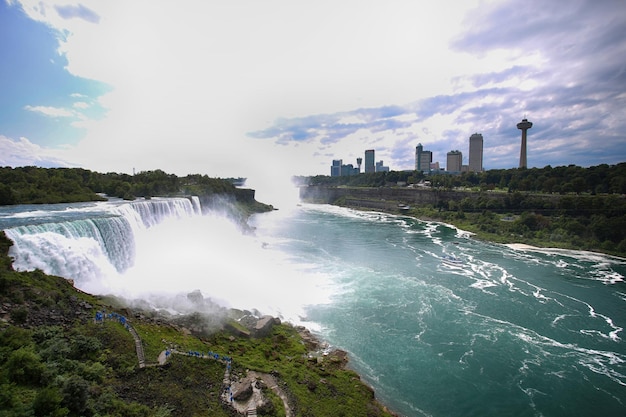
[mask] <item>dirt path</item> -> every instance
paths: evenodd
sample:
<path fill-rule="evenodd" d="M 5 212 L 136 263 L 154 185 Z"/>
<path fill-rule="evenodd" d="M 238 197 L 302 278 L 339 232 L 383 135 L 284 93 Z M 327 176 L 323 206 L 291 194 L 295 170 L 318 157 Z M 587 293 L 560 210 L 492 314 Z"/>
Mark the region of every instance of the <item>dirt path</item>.
<path fill-rule="evenodd" d="M 262 380 L 273 391 L 282 399 L 284 405 L 286 417 L 295 417 L 295 415 L 291 409 L 289 405 L 289 400 L 287 394 L 282 389 L 279 385 L 275 378 L 271 375 L 266 373 L 261 373 L 253 371 L 249 371 L 248 376 Z"/>
<path fill-rule="evenodd" d="M 197 352 L 182 352 L 172 349 L 163 350 L 158 356 L 156 363 L 146 364 L 141 338 L 135 330 L 127 321 L 125 317 L 115 313 L 111 313 L 107 315 L 101 313 L 96 315 L 95 322 L 102 323 L 106 319 L 112 319 L 121 323 L 131 334 L 135 342 L 136 351 L 140 369 L 149 366 L 161 366 L 165 364 L 171 354 L 176 354 L 204 359 L 213 359 L 225 363 L 226 367 L 223 384 L 229 387 L 225 394 L 225 401 L 230 403 L 238 412 L 247 414 L 249 416 L 256 416 L 256 407 L 262 399 L 262 394 L 258 388 L 251 399 L 244 404 L 236 404 L 232 401 L 232 397 L 228 398 L 231 391 L 230 368 L 230 359 L 225 360 L 217 355 L 213 356 Z M 270 374 L 253 371 L 248 371 L 246 379 L 257 379 L 263 381 L 267 387 L 273 391 L 283 401 L 286 417 L 295 417 L 295 414 L 289 405 L 289 398 L 286 393 L 279 385 L 275 377 Z"/>

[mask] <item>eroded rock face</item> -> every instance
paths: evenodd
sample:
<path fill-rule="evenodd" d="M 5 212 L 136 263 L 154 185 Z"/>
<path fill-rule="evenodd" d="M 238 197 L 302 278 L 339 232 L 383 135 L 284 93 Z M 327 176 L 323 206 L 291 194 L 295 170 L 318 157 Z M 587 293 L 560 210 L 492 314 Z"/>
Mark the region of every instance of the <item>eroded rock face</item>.
<path fill-rule="evenodd" d="M 256 324 L 253 330 L 254 337 L 264 337 L 270 334 L 274 325 L 280 324 L 280 319 L 267 315 L 257 320 Z"/>
<path fill-rule="evenodd" d="M 234 387 L 233 396 L 234 401 L 246 401 L 252 396 L 253 392 L 253 387 L 251 379 L 245 379 L 240 382 Z"/>

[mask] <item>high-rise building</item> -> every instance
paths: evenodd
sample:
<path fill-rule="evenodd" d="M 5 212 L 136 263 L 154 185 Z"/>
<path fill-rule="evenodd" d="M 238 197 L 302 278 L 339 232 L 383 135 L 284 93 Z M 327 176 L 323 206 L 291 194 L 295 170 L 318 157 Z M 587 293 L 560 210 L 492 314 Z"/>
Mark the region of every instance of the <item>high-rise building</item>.
<path fill-rule="evenodd" d="M 450 172 L 461 172 L 462 168 L 462 152 L 458 150 L 454 150 L 447 153 L 446 170 Z"/>
<path fill-rule="evenodd" d="M 421 143 L 416 146 L 415 159 L 415 170 L 422 172 L 430 172 L 430 165 L 432 161 L 432 151 L 425 151 Z"/>
<path fill-rule="evenodd" d="M 469 171 L 476 172 L 482 172 L 483 168 L 483 138 L 482 134 L 476 133 L 470 136 L 469 143 Z"/>
<path fill-rule="evenodd" d="M 381 159 L 381 161 L 375 163 L 376 172 L 389 172 L 389 168 L 388 166 L 384 166 L 384 163 Z"/>
<path fill-rule="evenodd" d="M 332 160 L 331 173 L 331 177 L 338 176 L 345 176 L 358 175 L 360 172 L 359 168 L 355 167 L 351 164 L 344 165 L 342 159 Z"/>
<path fill-rule="evenodd" d="M 342 165 L 341 168 L 341 176 L 347 176 L 356 175 L 358 174 L 358 170 L 352 164 L 348 164 L 346 165 Z"/>
<path fill-rule="evenodd" d="M 421 158 L 423 151 L 423 147 L 421 143 L 420 143 L 416 146 L 415 155 L 415 169 L 416 171 L 420 171 L 421 162 Z"/>
<path fill-rule="evenodd" d="M 520 122 L 516 125 L 518 129 L 522 130 L 520 154 L 519 168 L 527 168 L 527 130 L 531 128 L 533 124 L 525 118 Z"/>
<path fill-rule="evenodd" d="M 364 172 L 367 173 L 374 173 L 375 171 L 375 152 L 372 148 L 372 150 L 366 150 L 365 153 L 365 163 Z"/>

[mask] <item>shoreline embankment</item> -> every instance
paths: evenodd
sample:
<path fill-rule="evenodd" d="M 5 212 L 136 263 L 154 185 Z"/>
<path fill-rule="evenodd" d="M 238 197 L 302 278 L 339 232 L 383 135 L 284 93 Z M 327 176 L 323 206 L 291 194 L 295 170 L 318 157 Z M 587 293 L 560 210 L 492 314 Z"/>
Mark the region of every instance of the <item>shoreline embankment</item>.
<path fill-rule="evenodd" d="M 553 251 L 576 253 L 580 255 L 599 255 L 620 260 L 626 260 L 626 258 L 613 253 L 609 253 L 599 248 L 586 248 L 573 245 L 561 245 L 554 246 L 550 244 L 556 242 L 542 242 L 519 235 L 511 235 L 493 234 L 469 230 L 443 219 L 425 216 L 417 216 L 411 211 L 409 206 L 420 207 L 446 207 L 449 202 L 458 202 L 468 199 L 472 200 L 487 199 L 497 200 L 504 203 L 512 198 L 511 194 L 499 192 L 483 192 L 459 190 L 445 190 L 428 188 L 390 187 L 352 187 L 317 185 L 299 186 L 299 194 L 301 201 L 314 204 L 326 204 L 366 211 L 380 211 L 390 214 L 408 216 L 420 221 L 428 221 L 447 225 L 463 232 L 478 240 L 506 245 L 514 249 L 540 252 Z M 537 203 L 542 201 L 549 205 L 557 205 L 559 200 L 567 196 L 548 194 L 532 194 L 533 203 Z M 524 209 L 541 212 L 542 208 L 534 210 L 529 206 Z"/>

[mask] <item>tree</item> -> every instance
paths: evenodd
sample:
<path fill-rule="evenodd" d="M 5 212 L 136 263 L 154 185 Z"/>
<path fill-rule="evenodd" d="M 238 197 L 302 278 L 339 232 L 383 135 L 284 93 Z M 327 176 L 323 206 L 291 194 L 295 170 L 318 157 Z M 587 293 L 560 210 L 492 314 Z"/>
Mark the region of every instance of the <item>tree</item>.
<path fill-rule="evenodd" d="M 29 347 L 23 347 L 13 352 L 9 358 L 6 365 L 9 378 L 9 381 L 24 385 L 39 385 L 45 368 L 39 356 Z"/>
<path fill-rule="evenodd" d="M 15 204 L 16 200 L 15 194 L 14 193 L 12 189 L 8 185 L 0 183 L 0 205 L 10 205 Z"/>
<path fill-rule="evenodd" d="M 571 183 L 573 189 L 577 194 L 581 194 L 583 192 L 587 190 L 587 184 L 584 178 L 579 176 L 579 177 L 574 178 Z"/>
<path fill-rule="evenodd" d="M 63 398 L 63 403 L 70 411 L 72 415 L 82 415 L 87 408 L 87 401 L 89 397 L 88 391 L 89 387 L 89 383 L 79 376 L 75 375 L 72 375 L 64 382 L 62 390 Z"/>
<path fill-rule="evenodd" d="M 66 408 L 61 407 L 62 398 L 57 388 L 53 387 L 46 387 L 38 392 L 33 404 L 34 415 L 38 417 L 46 417 L 50 416 L 59 417 L 66 416 L 70 411 Z"/>

